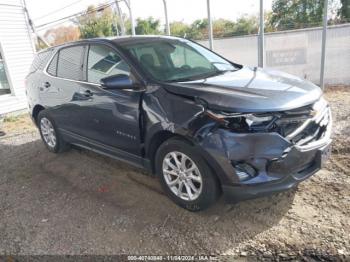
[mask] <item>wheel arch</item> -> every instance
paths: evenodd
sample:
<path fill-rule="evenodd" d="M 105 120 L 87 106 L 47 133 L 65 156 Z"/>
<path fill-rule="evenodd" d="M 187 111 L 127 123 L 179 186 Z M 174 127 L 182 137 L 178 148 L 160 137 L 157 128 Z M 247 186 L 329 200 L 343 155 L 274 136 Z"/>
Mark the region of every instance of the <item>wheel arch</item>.
<path fill-rule="evenodd" d="M 209 158 L 207 154 L 203 154 L 196 144 L 188 138 L 182 135 L 165 130 L 161 130 L 163 131 L 159 131 L 152 136 L 148 144 L 146 152 L 146 156 L 150 161 L 152 174 L 156 175 L 155 166 L 155 159 L 156 153 L 161 144 L 170 139 L 176 138 L 189 144 L 195 147 L 197 151 L 202 153 L 200 153 L 206 163 L 213 173 L 218 182 L 220 186 L 220 190 L 221 190 L 221 186 L 225 181 L 225 179 L 218 174 L 215 170 L 220 170 L 216 168 L 218 167 L 212 165 L 213 161 L 213 159 Z"/>
<path fill-rule="evenodd" d="M 37 125 L 37 118 L 40 112 L 45 109 L 42 105 L 36 104 L 38 105 L 35 105 L 32 111 L 32 117 L 36 125 Z"/>
<path fill-rule="evenodd" d="M 198 144 L 183 136 L 176 134 L 172 133 L 170 134 L 173 134 L 166 139 L 165 138 L 161 144 L 158 145 L 154 151 L 153 159 L 151 163 L 152 164 L 153 172 L 155 173 L 156 169 L 159 172 L 158 168 L 156 166 L 157 161 L 156 158 L 156 154 L 158 149 L 160 145 L 167 141 L 171 139 L 173 143 L 177 143 L 176 139 L 177 140 L 183 144 L 188 144 L 186 145 L 192 146 L 192 151 L 196 156 L 201 158 L 202 162 L 204 162 L 208 171 L 209 169 L 215 182 L 217 186 L 218 194 L 219 195 L 221 195 L 223 191 L 222 190 L 223 181 L 224 181 L 216 171 L 217 171 L 216 166 L 213 162 L 209 161 L 206 155 Z M 181 148 L 179 151 L 181 152 Z"/>
<path fill-rule="evenodd" d="M 184 136 L 177 134 L 167 130 L 162 130 L 152 135 L 152 136 L 147 144 L 146 149 L 146 158 L 150 159 L 152 173 L 155 174 L 155 159 L 156 153 L 160 145 L 164 143 L 166 141 L 172 138 L 177 138 L 188 143 L 192 145 L 194 145 L 194 143 L 189 139 Z"/>

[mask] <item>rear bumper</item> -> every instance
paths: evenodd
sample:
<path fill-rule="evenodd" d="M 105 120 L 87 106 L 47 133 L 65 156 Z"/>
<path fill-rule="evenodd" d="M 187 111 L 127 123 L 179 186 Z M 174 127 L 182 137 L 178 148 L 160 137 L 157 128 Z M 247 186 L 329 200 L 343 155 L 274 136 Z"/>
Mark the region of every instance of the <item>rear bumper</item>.
<path fill-rule="evenodd" d="M 274 169 L 285 174 L 280 178 L 270 182 L 266 182 L 235 185 L 223 185 L 222 188 L 226 201 L 233 203 L 245 200 L 261 197 L 288 190 L 294 187 L 320 170 L 326 160 L 329 156 L 331 139 L 327 144 L 320 148 L 302 152 L 296 151 L 282 160 L 273 161 L 268 170 Z M 301 160 L 303 157 L 306 161 L 311 160 L 298 172 L 287 173 L 295 168 L 300 162 L 295 161 L 295 157 L 294 154 L 298 154 Z"/>

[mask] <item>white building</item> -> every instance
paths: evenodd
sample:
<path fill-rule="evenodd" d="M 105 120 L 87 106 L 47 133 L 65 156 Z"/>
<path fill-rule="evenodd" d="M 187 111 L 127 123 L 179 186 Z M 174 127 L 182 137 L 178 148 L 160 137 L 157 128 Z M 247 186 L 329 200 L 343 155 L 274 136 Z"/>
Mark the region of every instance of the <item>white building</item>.
<path fill-rule="evenodd" d="M 22 0 L 0 0 L 0 115 L 16 111 L 25 109 L 27 106 L 25 91 L 25 77 L 29 70 L 35 51 L 35 47 L 32 40 L 29 26 L 24 9 Z"/>

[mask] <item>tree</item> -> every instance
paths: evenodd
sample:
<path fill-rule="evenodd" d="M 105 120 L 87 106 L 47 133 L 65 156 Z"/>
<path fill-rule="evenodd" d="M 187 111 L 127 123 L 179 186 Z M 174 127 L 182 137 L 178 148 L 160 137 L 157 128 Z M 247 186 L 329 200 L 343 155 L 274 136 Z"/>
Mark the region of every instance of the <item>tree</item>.
<path fill-rule="evenodd" d="M 171 35 L 181 37 L 187 37 L 188 34 L 190 30 L 190 26 L 187 24 L 181 21 L 176 21 L 171 23 L 170 22 L 171 34 Z"/>
<path fill-rule="evenodd" d="M 350 0 L 340 0 L 341 2 L 341 6 L 338 11 L 338 15 L 341 20 L 347 22 L 349 22 L 350 20 Z"/>
<path fill-rule="evenodd" d="M 162 33 L 160 29 L 160 20 L 156 19 L 152 17 L 150 17 L 146 19 L 137 18 L 137 25 L 135 28 L 136 35 L 137 34 L 142 35 L 150 35 L 148 34 L 155 35 L 162 34 Z"/>
<path fill-rule="evenodd" d="M 199 20 L 195 20 L 190 26 L 190 28 L 188 32 L 188 35 L 190 39 L 204 39 L 208 37 L 208 19 L 197 19 Z"/>
<path fill-rule="evenodd" d="M 274 0 L 272 6 L 272 12 L 269 26 L 276 29 L 280 30 L 300 28 L 318 26 L 322 24 L 323 11 L 324 5 L 324 0 Z"/>
<path fill-rule="evenodd" d="M 213 21 L 213 36 L 216 38 L 226 37 L 235 35 L 239 35 L 254 34 L 258 32 L 258 18 L 255 16 L 242 16 L 235 22 L 230 20 L 224 19 L 218 19 Z M 199 19 L 194 21 L 190 26 L 182 22 L 177 22 L 171 23 L 171 31 L 172 35 L 183 37 L 185 36 L 191 39 L 195 39 L 199 40 L 208 38 L 208 19 Z"/>
<path fill-rule="evenodd" d="M 225 19 L 218 19 L 213 21 L 213 34 L 215 38 L 219 38 L 224 37 L 228 35 L 232 35 L 233 30 L 234 32 L 235 23 L 229 20 Z"/>
<path fill-rule="evenodd" d="M 72 41 L 76 41 L 76 40 L 80 39 L 80 31 L 78 27 L 74 26 L 63 26 L 49 30 L 44 34 L 44 38 L 52 45 L 57 45 Z"/>
<path fill-rule="evenodd" d="M 240 16 L 242 17 L 238 18 L 234 25 L 233 30 L 233 35 L 241 35 L 256 34 L 258 31 L 258 18 L 255 16 Z"/>
<path fill-rule="evenodd" d="M 266 12 L 265 12 L 264 16 L 265 30 L 267 32 L 273 32 L 277 30 L 276 28 L 272 26 L 270 22 L 272 17 L 272 12 L 270 11 Z"/>
<path fill-rule="evenodd" d="M 103 7 L 103 6 L 99 9 L 92 5 L 87 8 L 86 14 L 78 18 L 78 23 L 81 35 L 81 38 L 86 38 L 103 37 L 116 35 L 116 30 L 115 23 L 117 20 L 117 18 L 113 11 L 110 7 Z"/>

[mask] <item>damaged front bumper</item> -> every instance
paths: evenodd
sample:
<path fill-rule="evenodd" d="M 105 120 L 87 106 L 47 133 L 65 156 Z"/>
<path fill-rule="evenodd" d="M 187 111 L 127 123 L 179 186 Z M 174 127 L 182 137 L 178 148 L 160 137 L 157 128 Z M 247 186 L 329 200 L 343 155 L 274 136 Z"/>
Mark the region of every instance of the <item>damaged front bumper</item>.
<path fill-rule="evenodd" d="M 330 140 L 329 143 L 320 148 L 304 151 L 299 151 L 297 148 L 293 147 L 286 157 L 280 159 L 267 161 L 266 164 L 265 169 L 258 171 L 258 175 L 254 178 L 245 182 L 229 185 L 223 185 L 222 188 L 225 196 L 228 201 L 236 202 L 238 201 L 255 198 L 287 190 L 295 186 L 315 173 L 320 170 L 330 153 Z"/>
<path fill-rule="evenodd" d="M 331 128 L 332 124 L 330 112 L 330 108 L 326 108 L 330 113 L 326 116 L 329 118 L 325 126 L 322 137 L 311 140 L 307 143 L 298 144 L 293 142 L 277 133 L 235 133 L 231 131 L 223 129 L 218 129 L 210 133 L 201 143 L 201 148 L 205 149 L 207 161 L 215 162 L 213 167 L 221 180 L 222 188 L 226 200 L 233 202 L 259 197 L 290 189 L 320 170 L 324 163 L 330 155 L 331 147 Z M 250 177 L 242 179 L 239 174 L 238 167 L 243 164 L 250 167 L 254 170 L 254 174 Z"/>

